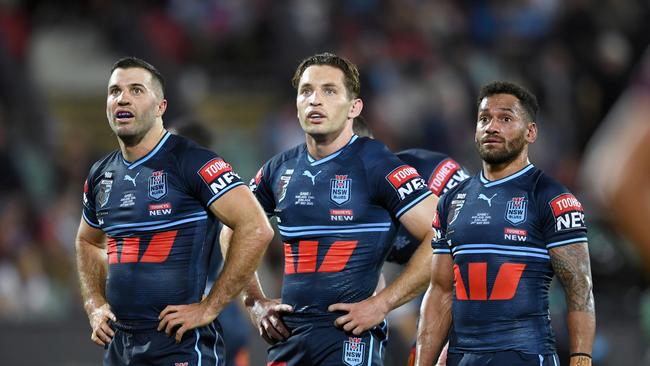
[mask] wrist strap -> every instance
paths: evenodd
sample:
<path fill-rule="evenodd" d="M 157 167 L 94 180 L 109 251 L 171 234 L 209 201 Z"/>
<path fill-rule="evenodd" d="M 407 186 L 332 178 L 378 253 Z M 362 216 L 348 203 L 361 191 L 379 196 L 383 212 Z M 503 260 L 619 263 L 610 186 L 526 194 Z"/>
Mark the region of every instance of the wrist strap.
<path fill-rule="evenodd" d="M 570 358 L 577 357 L 586 357 L 590 359 L 592 359 L 592 356 L 590 354 L 584 353 L 571 353 L 570 356 Z"/>

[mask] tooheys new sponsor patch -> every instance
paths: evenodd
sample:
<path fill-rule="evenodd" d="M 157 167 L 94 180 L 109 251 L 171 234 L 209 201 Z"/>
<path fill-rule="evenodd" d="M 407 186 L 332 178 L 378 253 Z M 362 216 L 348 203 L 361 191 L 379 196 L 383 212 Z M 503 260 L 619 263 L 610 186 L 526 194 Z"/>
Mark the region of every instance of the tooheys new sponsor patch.
<path fill-rule="evenodd" d="M 197 173 L 201 176 L 203 180 L 209 187 L 214 194 L 217 194 L 232 183 L 238 180 L 238 176 L 233 172 L 232 167 L 221 158 L 214 158 L 202 166 Z"/>
<path fill-rule="evenodd" d="M 581 228 L 585 228 L 583 208 L 581 204 L 576 197 L 569 193 L 565 193 L 554 198 L 549 202 L 555 219 L 555 232 L 560 231 Z"/>
<path fill-rule="evenodd" d="M 416 169 L 407 165 L 402 165 L 389 173 L 386 177 L 387 180 L 397 192 L 399 196 L 402 200 L 413 192 L 426 187 L 425 181 L 419 175 Z"/>
<path fill-rule="evenodd" d="M 453 188 L 457 184 L 465 178 L 463 177 L 459 177 L 460 179 L 456 181 L 454 185 L 450 187 L 447 187 L 448 183 L 452 178 L 456 172 L 460 170 L 460 166 L 456 162 L 451 159 L 445 159 L 437 166 L 435 171 L 431 174 L 431 178 L 429 178 L 429 189 L 437 196 L 439 196 L 447 190 L 444 188 Z"/>

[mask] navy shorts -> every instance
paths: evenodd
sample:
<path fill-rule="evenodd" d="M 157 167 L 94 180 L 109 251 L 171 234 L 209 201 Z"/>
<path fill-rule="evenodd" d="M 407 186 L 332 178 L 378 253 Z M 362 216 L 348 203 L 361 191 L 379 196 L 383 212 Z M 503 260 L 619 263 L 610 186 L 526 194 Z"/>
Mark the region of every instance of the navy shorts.
<path fill-rule="evenodd" d="M 268 366 L 338 366 L 342 365 L 353 366 L 383 366 L 384 348 L 387 337 L 387 325 L 385 321 L 383 323 L 358 337 L 337 328 L 333 326 L 332 322 L 318 322 L 301 325 L 292 329 L 291 335 L 286 341 L 278 343 L 268 348 Z"/>
<path fill-rule="evenodd" d="M 178 345 L 173 336 L 168 336 L 163 332 L 150 327 L 145 329 L 137 328 L 118 323 L 111 324 L 115 334 L 112 340 L 105 348 L 103 366 L 159 365 L 164 366 L 225 366 L 224 342 L 220 334 L 221 329 L 219 323 L 215 321 L 208 326 L 187 331 Z"/>
<path fill-rule="evenodd" d="M 499 352 L 473 353 L 464 353 L 448 352 L 446 366 L 499 366 L 503 365 L 514 366 L 561 366 L 557 354 L 531 354 L 514 351 L 503 351 Z"/>

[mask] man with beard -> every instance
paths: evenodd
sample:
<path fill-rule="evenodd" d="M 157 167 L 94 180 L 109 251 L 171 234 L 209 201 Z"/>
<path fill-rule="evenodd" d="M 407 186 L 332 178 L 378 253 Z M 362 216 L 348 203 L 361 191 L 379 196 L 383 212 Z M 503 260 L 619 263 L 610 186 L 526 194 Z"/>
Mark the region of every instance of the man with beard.
<path fill-rule="evenodd" d="M 224 365 L 223 341 L 219 324 L 215 318 L 250 279 L 272 237 L 272 231 L 258 203 L 227 162 L 212 152 L 183 137 L 170 134 L 163 126 L 162 118 L 168 104 L 164 96 L 164 79 L 155 67 L 140 59 L 129 57 L 118 60 L 112 68 L 108 84 L 106 110 L 108 122 L 117 138 L 119 148 L 94 164 L 85 183 L 82 217 L 76 239 L 77 264 L 84 306 L 92 329 L 91 340 L 105 349 L 104 365 Z M 227 259 L 209 294 L 204 297 L 210 252 L 219 249 L 214 247 L 219 220 L 234 229 Z"/>
<path fill-rule="evenodd" d="M 553 275 L 557 275 L 564 288 L 568 313 L 567 322 L 570 339 L 570 366 L 591 365 L 591 353 L 595 327 L 595 316 L 584 213 L 580 202 L 564 187 L 533 166 L 528 159 L 528 146 L 537 139 L 536 113 L 538 108 L 535 96 L 517 85 L 506 82 L 493 82 L 480 89 L 475 140 L 482 163 L 482 172 L 445 194 L 438 205 L 433 227 L 438 231 L 437 240 L 433 241 L 432 278 L 422 307 L 417 349 L 416 365 L 432 365 L 449 337 L 448 365 L 558 365 L 548 307 L 548 292 Z"/>

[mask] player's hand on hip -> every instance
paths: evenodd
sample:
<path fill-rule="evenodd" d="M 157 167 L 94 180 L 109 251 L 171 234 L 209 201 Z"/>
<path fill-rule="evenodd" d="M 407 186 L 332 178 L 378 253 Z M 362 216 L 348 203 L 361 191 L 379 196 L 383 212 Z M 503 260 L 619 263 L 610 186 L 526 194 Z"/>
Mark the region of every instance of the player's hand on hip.
<path fill-rule="evenodd" d="M 265 341 L 270 344 L 285 340 L 290 336 L 290 332 L 282 320 L 282 313 L 293 313 L 293 307 L 287 304 L 283 304 L 280 299 L 266 299 L 256 301 L 254 306 L 250 309 L 250 313 L 257 327 L 260 334 Z"/>
<path fill-rule="evenodd" d="M 381 323 L 386 316 L 389 310 L 387 306 L 380 301 L 374 296 L 357 303 L 339 303 L 330 305 L 327 309 L 331 312 L 340 311 L 347 312 L 347 314 L 339 317 L 334 322 L 336 327 L 341 328 L 347 332 L 351 332 L 355 335 L 360 335 L 365 331 Z"/>
<path fill-rule="evenodd" d="M 169 305 L 159 314 L 159 320 L 158 331 L 164 331 L 168 336 L 175 335 L 176 343 L 180 343 L 184 333 L 189 330 L 209 325 L 216 318 L 216 314 L 212 314 L 208 311 L 206 303 L 200 303 L 196 303 L 184 305 Z"/>
<path fill-rule="evenodd" d="M 91 340 L 98 345 L 103 346 L 109 343 L 114 335 L 114 332 L 107 321 L 116 321 L 116 316 L 111 312 L 109 303 L 106 303 L 92 311 L 89 315 L 89 319 L 92 330 Z"/>

